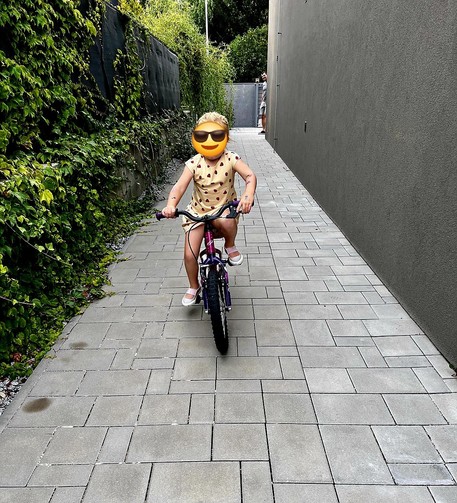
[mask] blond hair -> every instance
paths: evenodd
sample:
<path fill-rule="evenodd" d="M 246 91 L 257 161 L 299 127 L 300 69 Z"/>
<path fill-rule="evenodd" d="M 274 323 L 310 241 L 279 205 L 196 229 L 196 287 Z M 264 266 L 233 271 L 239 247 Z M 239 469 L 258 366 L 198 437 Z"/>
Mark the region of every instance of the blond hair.
<path fill-rule="evenodd" d="M 226 117 L 216 112 L 207 112 L 199 118 L 196 124 L 196 126 L 198 126 L 203 123 L 208 122 L 213 122 L 218 124 L 224 128 L 227 132 L 228 134 L 229 129 L 229 125 L 228 121 Z"/>

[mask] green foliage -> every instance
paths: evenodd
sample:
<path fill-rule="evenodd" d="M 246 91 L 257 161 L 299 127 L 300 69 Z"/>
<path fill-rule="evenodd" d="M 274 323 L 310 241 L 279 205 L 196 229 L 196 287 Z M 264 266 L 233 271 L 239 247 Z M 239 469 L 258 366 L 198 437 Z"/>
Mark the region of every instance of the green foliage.
<path fill-rule="evenodd" d="M 140 145 L 143 150 L 143 159 L 158 157 L 158 152 L 150 152 L 151 142 L 159 147 L 168 154 L 159 158 L 159 162 L 165 163 L 173 156 L 190 153 L 175 150 L 182 149 L 182 141 L 175 144 L 176 137 L 188 137 L 190 125 L 183 113 L 170 114 L 161 120 L 134 122 L 118 122 L 113 126 L 88 135 L 66 134 L 57 141 L 48 143 L 37 156 L 27 153 L 12 159 L 0 155 L 0 373 L 25 373 L 31 370 L 31 363 L 42 357 L 60 332 L 64 321 L 76 313 L 89 300 L 103 295 L 101 288 L 106 281 L 106 265 L 114 260 L 114 253 L 110 247 L 119 237 L 130 233 L 132 224 L 141 218 L 138 202 L 127 202 L 115 194 L 119 183 L 116 166 L 134 165 L 133 157 L 129 153 L 130 145 Z M 13 368 L 9 364 L 13 354 L 17 360 Z"/>
<path fill-rule="evenodd" d="M 17 149 L 28 150 L 39 148 L 43 142 L 59 133 L 76 115 L 78 110 L 85 105 L 88 97 L 82 89 L 75 92 L 87 67 L 85 56 L 96 32 L 93 22 L 83 18 L 74 1 L 56 0 L 52 4 L 44 0 L 13 0 L 0 3 L 0 26 L 2 33 L 0 40 L 0 153 L 10 153 Z"/>
<path fill-rule="evenodd" d="M 151 201 L 127 202 L 119 196 L 121 170 L 143 170 L 143 174 L 152 184 L 170 158 L 189 155 L 189 117 L 181 112 L 171 112 L 161 117 L 139 117 L 139 106 L 144 91 L 132 31 L 127 32 L 126 52 L 118 55 L 114 103 L 106 104 L 91 80 L 88 52 L 98 31 L 105 4 L 102 0 L 91 0 L 87 18 L 80 13 L 78 0 L 11 0 L 0 3 L 0 177 L 0 375 L 27 375 L 61 332 L 63 324 L 90 300 L 103 295 L 102 287 L 106 280 L 106 265 L 116 258 L 112 244 L 129 233 Z M 104 102 L 107 110 L 102 117 L 95 102 Z M 137 163 L 134 153 L 140 153 L 141 167 Z"/>
<path fill-rule="evenodd" d="M 197 115 L 214 110 L 231 117 L 231 104 L 226 101 L 224 83 L 232 82 L 233 70 L 226 53 L 223 49 L 212 46 L 207 47 L 205 37 L 199 30 L 193 19 L 190 4 L 186 1 L 177 2 L 173 0 L 150 0 L 141 14 L 139 4 L 133 0 L 122 0 L 121 7 L 128 12 L 134 11 L 135 18 L 147 27 L 153 35 L 167 45 L 179 57 L 181 97 L 183 106 L 188 108 Z"/>
<path fill-rule="evenodd" d="M 208 0 L 208 24 L 209 38 L 218 44 L 228 44 L 237 36 L 245 33 L 251 28 L 255 28 L 264 25 L 268 23 L 268 14 L 269 0 Z M 190 0 L 192 7 L 192 14 L 201 32 L 205 33 L 205 0 Z"/>
<path fill-rule="evenodd" d="M 252 82 L 256 78 L 260 77 L 261 73 L 266 71 L 267 65 L 268 39 L 268 26 L 266 25 L 256 28 L 250 29 L 243 35 L 238 36 L 230 43 L 230 59 L 234 67 L 236 76 L 235 82 Z"/>

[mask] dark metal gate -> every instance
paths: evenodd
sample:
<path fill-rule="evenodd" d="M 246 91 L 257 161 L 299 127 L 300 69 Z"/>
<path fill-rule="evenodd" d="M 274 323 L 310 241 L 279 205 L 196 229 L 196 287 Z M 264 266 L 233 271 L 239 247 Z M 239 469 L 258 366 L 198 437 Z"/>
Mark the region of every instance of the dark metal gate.
<path fill-rule="evenodd" d="M 234 127 L 257 127 L 259 119 L 259 108 L 262 90 L 262 83 L 238 83 L 234 84 L 226 84 L 226 90 L 228 98 L 233 103 L 234 115 Z"/>

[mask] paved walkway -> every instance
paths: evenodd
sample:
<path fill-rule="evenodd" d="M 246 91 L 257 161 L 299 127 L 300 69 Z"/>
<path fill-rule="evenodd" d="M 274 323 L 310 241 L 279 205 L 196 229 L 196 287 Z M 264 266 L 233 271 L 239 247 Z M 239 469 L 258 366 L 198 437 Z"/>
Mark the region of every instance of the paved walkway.
<path fill-rule="evenodd" d="M 221 358 L 215 350 L 209 322 L 201 307 L 183 308 L 179 303 L 186 285 L 181 259 L 183 236 L 178 221 L 149 222 L 124 246 L 123 259 L 111 269 L 113 295 L 97 302 L 69 324 L 50 357 L 44 360 L 0 419 L 0 503 L 336 503 L 456 503 L 457 497 L 457 381 L 442 357 L 263 138 L 256 130 L 233 131 L 232 149 L 242 155 L 259 176 L 257 202 L 251 214 L 242 220 L 237 243 L 248 257 L 242 267 L 230 269 L 235 306 L 229 316 L 231 336 L 229 355 Z"/>

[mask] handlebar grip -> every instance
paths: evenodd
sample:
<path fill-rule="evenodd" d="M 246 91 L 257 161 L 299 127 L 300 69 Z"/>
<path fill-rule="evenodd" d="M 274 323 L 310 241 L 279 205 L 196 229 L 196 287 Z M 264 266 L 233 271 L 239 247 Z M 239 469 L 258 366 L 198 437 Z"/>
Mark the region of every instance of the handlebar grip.
<path fill-rule="evenodd" d="M 157 220 L 159 220 L 159 221 L 164 218 L 165 218 L 163 214 L 161 213 L 163 212 L 157 212 L 155 215 Z"/>

